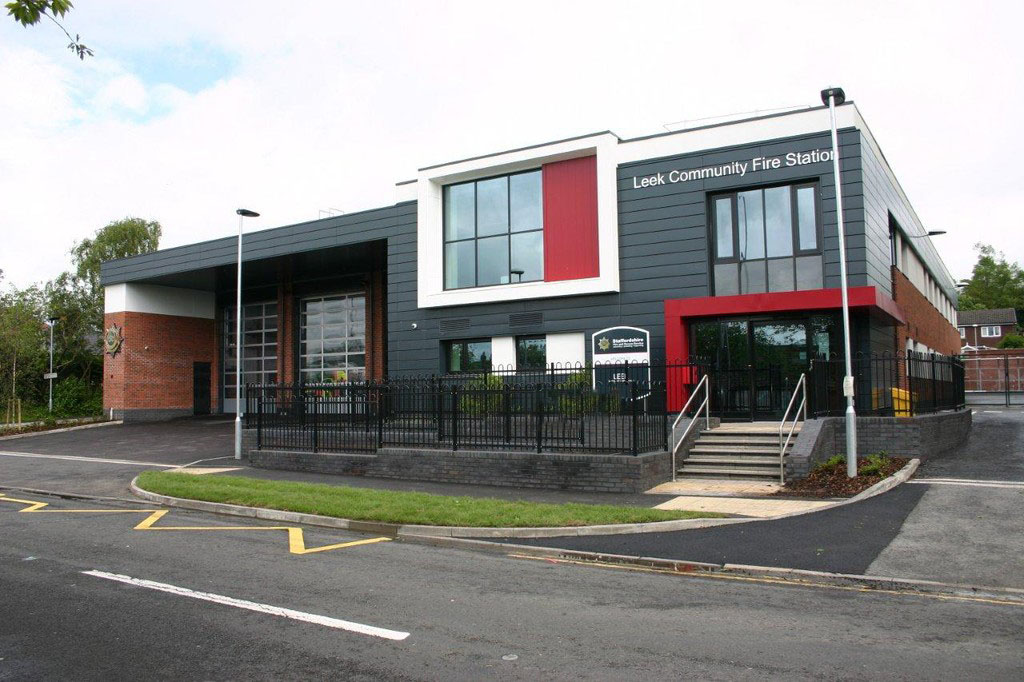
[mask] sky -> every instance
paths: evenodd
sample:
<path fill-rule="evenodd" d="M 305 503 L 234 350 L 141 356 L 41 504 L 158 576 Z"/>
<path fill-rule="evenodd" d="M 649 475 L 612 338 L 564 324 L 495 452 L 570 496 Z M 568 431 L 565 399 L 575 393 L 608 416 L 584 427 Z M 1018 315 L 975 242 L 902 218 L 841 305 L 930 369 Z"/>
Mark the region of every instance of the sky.
<path fill-rule="evenodd" d="M 976 242 L 990 243 L 1012 260 L 1024 263 L 1024 130 L 1021 124 L 1024 2 L 781 2 L 554 2 L 327 2 L 78 0 L 63 23 L 96 53 L 83 61 L 66 49 L 66 37 L 48 21 L 27 29 L 0 15 L 0 265 L 7 283 L 24 286 L 52 278 L 69 267 L 71 246 L 112 221 L 129 215 L 161 222 L 163 248 L 236 234 L 238 206 L 261 212 L 245 229 L 263 229 L 395 203 L 394 183 L 413 178 L 418 167 L 603 130 L 630 137 L 695 125 L 707 118 L 818 104 L 821 88 L 839 84 L 856 103 L 920 218 L 930 230 L 948 231 L 933 240 L 955 279 L 970 276 Z"/>

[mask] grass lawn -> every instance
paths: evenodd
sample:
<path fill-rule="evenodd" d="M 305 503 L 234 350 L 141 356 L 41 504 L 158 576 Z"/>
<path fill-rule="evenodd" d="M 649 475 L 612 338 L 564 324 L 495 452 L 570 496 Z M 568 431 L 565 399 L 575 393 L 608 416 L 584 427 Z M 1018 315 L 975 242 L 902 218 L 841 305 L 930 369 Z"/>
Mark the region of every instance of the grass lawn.
<path fill-rule="evenodd" d="M 554 504 L 469 497 L 456 497 L 413 492 L 393 491 L 214 475 L 200 475 L 151 471 L 140 474 L 138 485 L 144 490 L 176 497 L 322 515 L 350 519 L 393 523 L 474 527 L 519 527 L 574 526 L 661 521 L 681 519 L 720 517 L 720 514 L 604 505 Z"/>

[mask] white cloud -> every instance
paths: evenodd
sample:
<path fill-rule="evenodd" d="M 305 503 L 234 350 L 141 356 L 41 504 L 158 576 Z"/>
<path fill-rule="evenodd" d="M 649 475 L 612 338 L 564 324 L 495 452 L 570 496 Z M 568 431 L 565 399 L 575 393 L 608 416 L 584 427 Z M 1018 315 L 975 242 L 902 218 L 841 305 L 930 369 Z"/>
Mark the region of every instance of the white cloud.
<path fill-rule="evenodd" d="M 128 213 L 162 221 L 165 247 L 233 233 L 235 208 L 244 204 L 264 214 L 249 227 L 268 227 L 316 218 L 321 207 L 353 210 L 391 203 L 394 183 L 433 163 L 608 128 L 627 136 L 659 131 L 664 122 L 816 102 L 819 88 L 838 82 L 857 101 L 913 203 L 930 228 L 950 231 L 936 242 L 956 277 L 970 271 L 973 241 L 988 240 L 1014 258 L 1024 260 L 1019 213 L 1024 145 L 1016 119 L 1024 94 L 1006 86 L 1006 74 L 1019 72 L 1024 60 L 1014 29 L 1023 14 L 1016 4 L 993 5 L 988 13 L 954 4 L 724 3 L 720 5 L 522 2 L 512 9 L 479 3 L 306 4 L 282 14 L 279 3 L 141 3 L 121 0 L 77 6 L 66 21 L 98 54 L 82 63 L 65 50 L 61 36 L 41 26 L 28 30 L 0 21 L 0 168 L 1 267 L 18 285 L 53 276 L 66 266 L 65 252 L 75 240 Z M 233 56 L 234 70 L 194 94 L 175 83 L 154 82 L 122 56 L 188 49 L 198 43 Z"/>

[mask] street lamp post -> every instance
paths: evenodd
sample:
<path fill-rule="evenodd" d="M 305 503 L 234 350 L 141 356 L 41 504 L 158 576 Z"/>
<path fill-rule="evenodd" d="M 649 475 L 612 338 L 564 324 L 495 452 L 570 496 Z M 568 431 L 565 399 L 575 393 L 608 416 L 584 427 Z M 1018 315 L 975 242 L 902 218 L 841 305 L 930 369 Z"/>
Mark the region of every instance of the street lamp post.
<path fill-rule="evenodd" d="M 241 377 L 242 371 L 242 255 L 243 218 L 248 217 L 258 217 L 259 213 L 244 208 L 240 208 L 235 211 L 239 218 L 237 253 L 236 284 L 236 370 L 235 374 L 236 384 L 236 408 L 234 454 L 235 459 L 241 459 L 242 448 L 241 444 L 242 428 L 243 401 Z"/>
<path fill-rule="evenodd" d="M 47 319 L 46 323 L 49 328 L 49 368 L 48 379 L 49 387 L 48 412 L 52 414 L 53 410 L 53 368 L 54 328 L 59 318 L 51 317 Z"/>
<path fill-rule="evenodd" d="M 829 108 L 836 204 L 838 234 L 844 342 L 845 368 L 843 391 L 847 404 L 845 415 L 847 476 L 851 478 L 857 476 L 857 450 L 856 413 L 854 403 L 854 383 L 852 369 L 851 343 L 846 256 L 838 140 L 835 107 L 845 102 L 845 94 L 842 88 L 828 88 L 821 91 L 821 100 Z"/>

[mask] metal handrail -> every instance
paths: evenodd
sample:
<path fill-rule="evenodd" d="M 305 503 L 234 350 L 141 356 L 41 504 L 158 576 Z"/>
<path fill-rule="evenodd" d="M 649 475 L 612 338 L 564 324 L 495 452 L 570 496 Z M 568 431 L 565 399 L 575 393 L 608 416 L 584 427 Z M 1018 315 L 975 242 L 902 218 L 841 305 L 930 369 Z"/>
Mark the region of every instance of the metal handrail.
<path fill-rule="evenodd" d="M 807 418 L 807 405 L 806 374 L 801 374 L 779 426 L 780 460 L 780 484 L 784 484 L 785 480 L 784 462 L 785 452 L 788 447 L 802 412 L 804 422 Z M 783 442 L 783 431 L 789 417 L 789 415 L 798 394 L 802 396 L 800 404 L 798 406 L 788 433 Z"/>
<path fill-rule="evenodd" d="M 673 434 L 676 427 L 684 416 L 694 399 L 698 394 L 702 386 L 704 387 L 704 399 L 698 408 L 693 418 L 687 426 L 682 436 L 673 446 L 671 455 L 672 461 L 672 481 L 675 481 L 677 476 L 676 457 L 678 450 L 687 437 L 694 426 L 698 421 L 699 415 L 703 411 L 705 415 L 706 428 L 710 429 L 710 414 L 709 410 L 710 384 L 708 376 L 705 373 L 694 389 L 681 411 L 673 423 L 672 428 Z"/>

